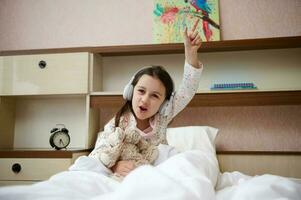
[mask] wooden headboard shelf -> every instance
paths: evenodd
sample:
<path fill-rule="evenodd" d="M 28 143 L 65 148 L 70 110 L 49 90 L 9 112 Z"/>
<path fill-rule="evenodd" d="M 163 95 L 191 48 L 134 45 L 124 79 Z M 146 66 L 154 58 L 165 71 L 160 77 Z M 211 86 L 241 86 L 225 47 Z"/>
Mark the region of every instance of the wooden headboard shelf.
<path fill-rule="evenodd" d="M 204 126 L 211 126 L 219 129 L 219 133 L 216 142 L 217 152 L 221 154 L 271 154 L 286 155 L 301 154 L 301 91 L 246 91 L 242 92 L 235 91 L 231 92 L 198 93 L 184 110 L 176 116 L 170 125 L 171 127 L 199 125 Z M 100 127 L 104 126 L 108 120 L 112 118 L 118 109 L 124 102 L 121 95 L 104 95 L 96 94 L 91 96 L 90 102 L 90 106 L 100 110 Z"/>
<path fill-rule="evenodd" d="M 126 45 L 104 46 L 71 47 L 67 48 L 39 49 L 24 50 L 10 51 L 0 51 L 0 56 L 15 55 L 45 54 L 56 53 L 86 52 L 97 53 L 103 56 L 119 56 L 142 55 L 174 54 L 180 53 L 184 53 L 184 47 L 183 43 L 170 43 L 166 44 L 148 44 Z M 227 40 L 221 41 L 216 41 L 204 42 L 201 47 L 199 51 L 202 52 L 218 52 L 231 51 L 252 50 L 271 49 L 294 48 L 301 48 L 301 36 L 290 36 L 288 37 L 260 38 L 252 39 Z"/>
<path fill-rule="evenodd" d="M 188 106 L 192 107 L 207 106 L 253 106 L 276 105 L 301 105 L 301 91 L 264 91 L 266 92 L 258 91 L 254 91 L 250 92 L 238 92 L 216 93 L 197 93 Z M 124 101 L 121 95 L 95 95 L 91 96 L 90 103 L 91 107 L 96 107 L 100 108 L 105 107 L 120 107 L 124 102 Z"/>

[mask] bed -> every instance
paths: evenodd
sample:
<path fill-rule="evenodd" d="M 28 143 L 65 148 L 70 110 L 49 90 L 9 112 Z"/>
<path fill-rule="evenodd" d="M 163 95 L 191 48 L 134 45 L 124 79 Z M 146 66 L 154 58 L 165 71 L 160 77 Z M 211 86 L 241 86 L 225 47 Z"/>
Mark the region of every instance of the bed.
<path fill-rule="evenodd" d="M 200 94 L 195 97 L 187 108 L 175 118 L 167 132 L 168 145 L 159 145 L 160 155 L 154 166 L 142 166 L 130 173 L 121 183 L 109 177 L 111 172 L 97 161 L 86 156 L 81 157 L 66 171 L 52 176 L 49 180 L 29 186 L 17 186 L 0 188 L 0 199 L 174 199 L 208 199 L 231 199 L 235 200 L 248 199 L 301 199 L 301 100 L 299 91 L 284 92 L 255 92 L 240 94 L 236 93 L 218 94 Z M 101 101 L 97 98 L 91 99 L 91 107 L 100 107 L 100 124 L 102 125 L 113 115 L 120 103 L 120 97 L 116 97 L 117 101 Z"/>

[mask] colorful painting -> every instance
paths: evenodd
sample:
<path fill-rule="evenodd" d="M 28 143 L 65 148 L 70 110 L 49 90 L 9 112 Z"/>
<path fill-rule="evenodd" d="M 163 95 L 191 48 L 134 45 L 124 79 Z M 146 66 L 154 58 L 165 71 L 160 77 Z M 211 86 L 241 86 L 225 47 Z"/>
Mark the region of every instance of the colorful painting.
<path fill-rule="evenodd" d="M 154 0 L 153 21 L 153 39 L 154 43 L 178 43 L 183 42 L 183 32 L 186 25 L 189 30 L 195 21 L 199 18 L 198 30 L 203 41 L 203 42 L 210 41 L 220 41 L 220 36 L 219 13 L 218 0 Z"/>

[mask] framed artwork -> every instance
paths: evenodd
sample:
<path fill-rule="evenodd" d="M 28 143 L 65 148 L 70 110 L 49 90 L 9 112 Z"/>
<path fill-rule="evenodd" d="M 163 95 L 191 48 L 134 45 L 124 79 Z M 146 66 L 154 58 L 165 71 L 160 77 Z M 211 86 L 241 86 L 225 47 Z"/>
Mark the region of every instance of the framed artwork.
<path fill-rule="evenodd" d="M 200 21 L 197 28 L 203 41 L 203 42 L 210 41 L 220 41 L 220 30 L 219 13 L 219 9 L 218 0 L 154 0 L 153 19 L 153 43 L 179 43 L 183 42 L 183 32 L 186 25 L 189 30 L 197 19 L 200 19 Z"/>

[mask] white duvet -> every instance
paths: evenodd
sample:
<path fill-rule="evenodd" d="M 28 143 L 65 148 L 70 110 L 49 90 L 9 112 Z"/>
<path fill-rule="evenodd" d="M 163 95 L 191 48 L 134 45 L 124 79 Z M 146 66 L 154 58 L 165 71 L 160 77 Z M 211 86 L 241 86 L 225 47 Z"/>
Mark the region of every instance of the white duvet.
<path fill-rule="evenodd" d="M 24 200 L 28 199 L 32 200 L 37 199 L 50 199 L 61 200 L 70 199 L 75 200 L 80 199 L 107 200 L 120 200 L 124 199 L 133 200 L 149 199 L 164 200 L 174 200 L 187 199 L 191 200 L 202 199 L 207 200 L 220 199 L 231 199 L 236 200 L 249 199 L 263 200 L 276 199 L 301 199 L 301 182 L 291 180 L 283 177 L 268 175 L 254 177 L 250 177 L 237 172 L 231 173 L 226 173 L 219 175 L 219 170 L 217 161 L 214 156 L 205 153 L 199 150 L 188 151 L 171 156 L 173 154 L 170 148 L 161 148 L 161 156 L 158 160 L 155 166 L 142 166 L 136 169 L 127 176 L 121 183 L 109 178 L 111 172 L 104 167 L 97 161 L 92 158 L 81 156 L 69 170 L 52 176 L 49 180 L 28 186 L 12 186 L 0 188 L 0 199 L 7 200 L 11 199 L 15 200 L 20 199 Z"/>
<path fill-rule="evenodd" d="M 267 174 L 259 176 L 251 177 L 238 172 L 233 172 L 231 173 L 224 173 L 219 177 L 219 181 L 216 187 L 216 199 L 219 200 L 227 199 L 232 200 L 288 200 L 301 200 L 301 179 L 292 179 L 284 177 Z"/>

